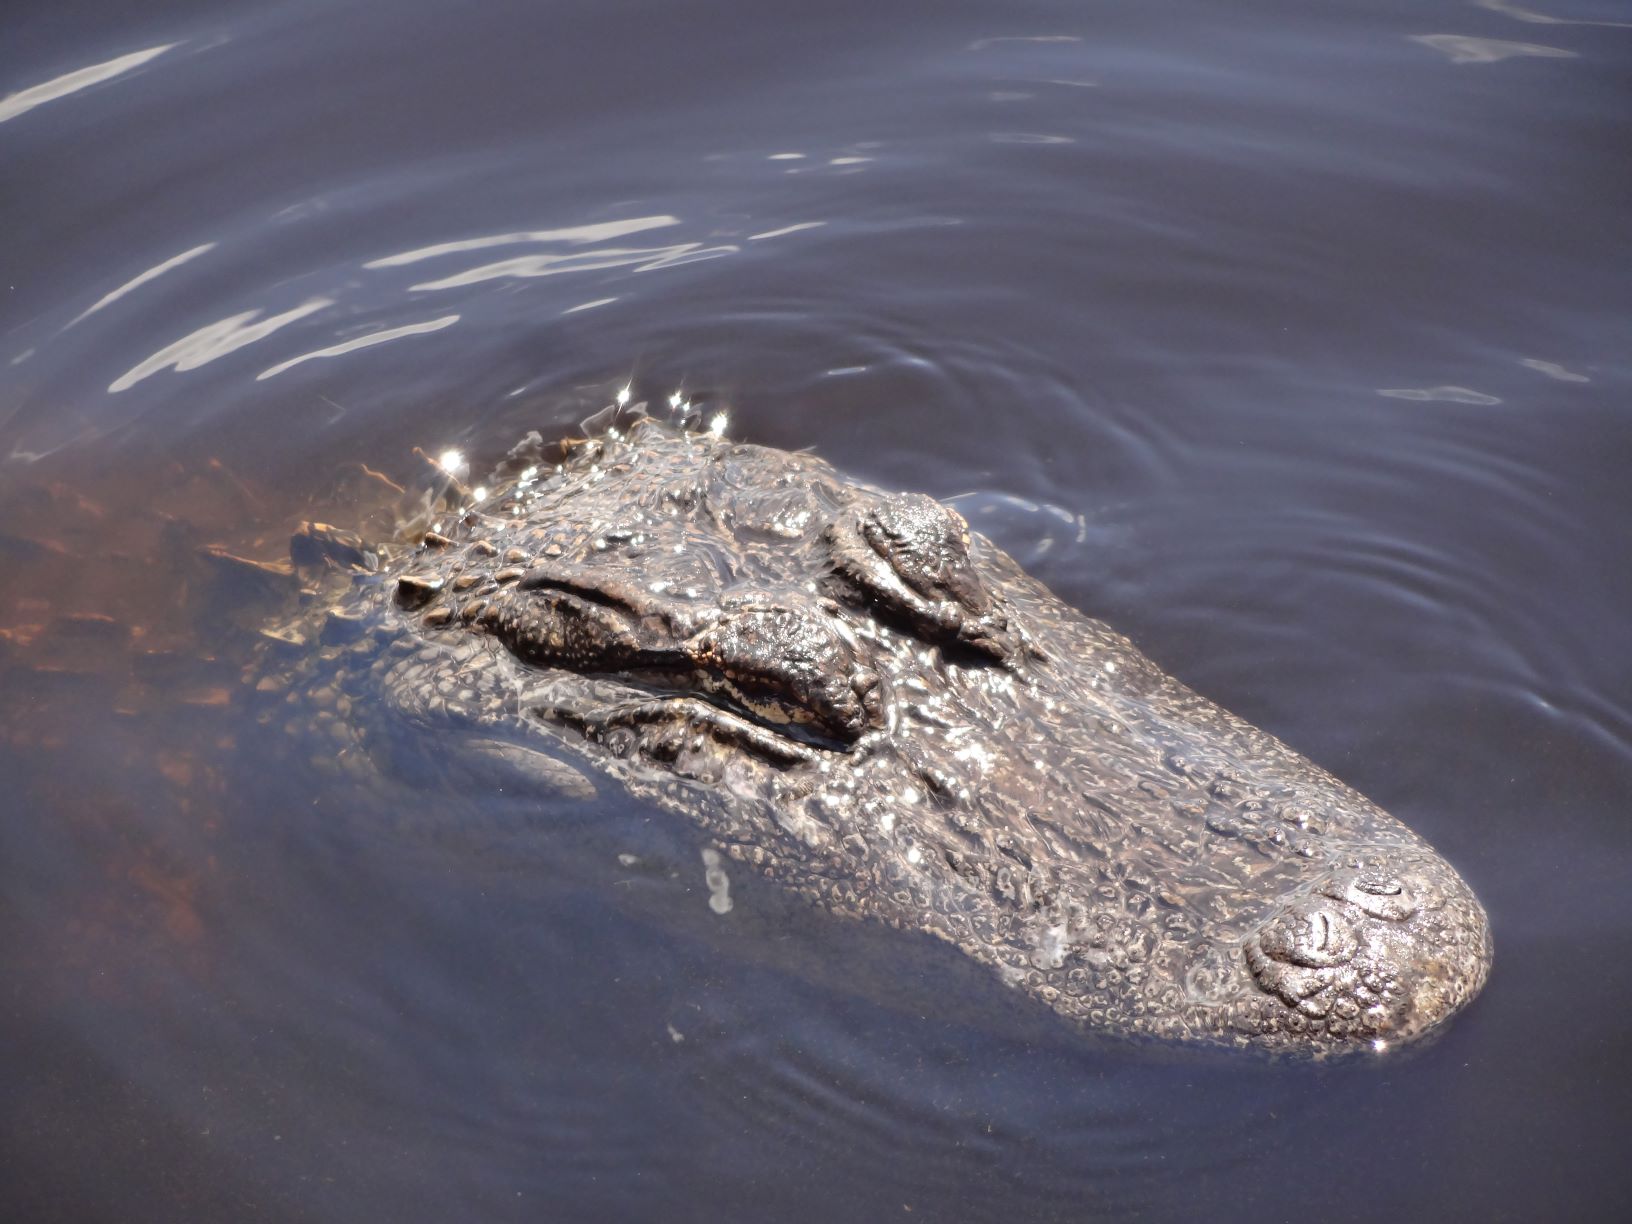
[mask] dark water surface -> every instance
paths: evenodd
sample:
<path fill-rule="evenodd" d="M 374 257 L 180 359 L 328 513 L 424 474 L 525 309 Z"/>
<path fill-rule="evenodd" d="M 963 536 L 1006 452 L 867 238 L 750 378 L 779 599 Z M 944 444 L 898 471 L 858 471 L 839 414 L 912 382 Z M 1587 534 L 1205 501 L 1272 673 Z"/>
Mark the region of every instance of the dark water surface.
<path fill-rule="evenodd" d="M 1377 3 L 433 3 L 9 5 L 0 30 L 0 950 L 0 1217 L 10 1220 L 1301 1220 L 1626 1218 L 1632 1022 L 1632 397 L 1632 7 L 1610 0 Z M 321 775 L 234 724 L 208 621 L 173 614 L 199 544 L 273 558 L 300 518 L 366 526 L 374 470 L 408 486 L 428 479 L 412 448 L 494 458 L 528 428 L 565 432 L 631 379 L 643 395 L 682 390 L 727 411 L 734 437 L 815 450 L 860 478 L 946 497 L 1069 601 L 1116 624 L 1177 676 L 1333 769 L 1433 841 L 1489 907 L 1498 957 L 1486 994 L 1428 1051 L 1323 1069 L 1102 1048 L 1036 1014 L 944 948 L 831 924 L 743 880 L 726 919 L 709 913 L 695 834 L 659 812 L 383 777 L 369 803 L 337 803 Z"/>

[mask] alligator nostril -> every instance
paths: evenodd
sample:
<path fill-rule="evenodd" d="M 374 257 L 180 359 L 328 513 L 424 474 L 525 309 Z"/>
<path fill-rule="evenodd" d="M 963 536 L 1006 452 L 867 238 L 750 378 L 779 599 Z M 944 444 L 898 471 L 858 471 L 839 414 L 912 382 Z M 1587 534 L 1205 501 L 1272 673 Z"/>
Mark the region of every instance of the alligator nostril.
<path fill-rule="evenodd" d="M 1374 896 L 1398 896 L 1403 892 L 1403 886 L 1398 878 L 1382 870 L 1373 869 L 1360 873 L 1355 880 L 1355 887 L 1361 891 Z"/>
<path fill-rule="evenodd" d="M 1362 867 L 1351 875 L 1341 874 L 1320 887 L 1321 894 L 1334 900 L 1352 905 L 1369 916 L 1391 922 L 1405 921 L 1422 909 L 1424 902 L 1419 881 L 1414 875 L 1400 873 L 1386 865 L 1373 863 Z"/>
<path fill-rule="evenodd" d="M 1341 914 L 1321 906 L 1309 908 L 1298 907 L 1284 913 L 1257 932 L 1256 943 L 1263 954 L 1284 964 L 1316 968 L 1332 967 L 1348 962 L 1358 950 L 1359 941 L 1356 931 Z"/>

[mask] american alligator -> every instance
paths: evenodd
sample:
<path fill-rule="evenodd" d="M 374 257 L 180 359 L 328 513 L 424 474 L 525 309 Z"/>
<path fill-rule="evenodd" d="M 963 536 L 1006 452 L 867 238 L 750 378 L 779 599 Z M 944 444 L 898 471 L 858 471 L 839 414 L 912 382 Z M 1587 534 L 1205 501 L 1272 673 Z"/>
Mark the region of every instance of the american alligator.
<path fill-rule="evenodd" d="M 823 461 L 642 418 L 620 431 L 517 451 L 492 490 L 480 490 L 391 560 L 332 533 L 297 536 L 297 559 L 346 570 L 345 592 L 271 632 L 275 643 L 247 679 L 261 721 L 333 731 L 345 757 L 368 757 L 371 725 L 388 718 L 434 726 L 477 764 L 569 789 L 588 786 L 573 760 L 696 823 L 728 858 L 835 913 L 937 935 L 1061 1015 L 1104 1034 L 1316 1054 L 1391 1046 L 1435 1031 L 1482 988 L 1492 956 L 1487 916 L 1467 885 L 1421 838 L 1321 768 L 1167 676 L 1120 634 L 1061 602 L 948 507 L 922 494 L 891 494 L 846 479 Z"/>

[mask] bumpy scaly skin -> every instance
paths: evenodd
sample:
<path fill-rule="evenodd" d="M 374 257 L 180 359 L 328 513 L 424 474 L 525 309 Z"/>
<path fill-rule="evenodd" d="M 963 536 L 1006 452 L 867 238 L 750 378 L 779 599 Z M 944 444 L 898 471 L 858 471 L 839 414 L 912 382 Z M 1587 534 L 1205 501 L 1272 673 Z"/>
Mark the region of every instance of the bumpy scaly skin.
<path fill-rule="evenodd" d="M 1458 874 L 1414 833 L 1306 759 L 1163 674 L 1125 638 L 1063 604 L 950 510 L 921 495 L 890 495 L 846 480 L 813 456 L 742 445 L 644 420 L 621 435 L 564 445 L 560 462 L 536 465 L 328 607 L 311 673 L 353 660 L 317 717 L 366 739 L 365 710 L 465 728 L 473 757 L 574 790 L 588 782 L 560 759 L 564 752 L 703 826 L 729 855 L 831 911 L 939 935 L 1060 1013 L 1100 1032 L 1318 1054 L 1412 1040 L 1436 1028 L 1480 990 L 1492 950 L 1485 912 Z M 264 668 L 252 682 L 270 711 L 294 700 L 287 669 Z"/>

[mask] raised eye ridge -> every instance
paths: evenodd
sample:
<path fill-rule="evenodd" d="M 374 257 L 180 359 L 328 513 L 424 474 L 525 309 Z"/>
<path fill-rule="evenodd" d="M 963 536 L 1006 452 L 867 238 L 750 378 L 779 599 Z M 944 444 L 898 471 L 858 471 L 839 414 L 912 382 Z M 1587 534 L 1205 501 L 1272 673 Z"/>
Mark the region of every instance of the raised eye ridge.
<path fill-rule="evenodd" d="M 839 592 L 905 624 L 916 635 L 937 645 L 966 647 L 1003 663 L 1012 660 L 1017 642 L 1004 612 L 970 558 L 971 537 L 967 525 L 959 514 L 922 494 L 888 495 L 844 511 L 824 533 Z"/>

